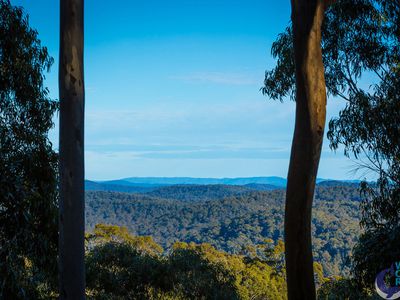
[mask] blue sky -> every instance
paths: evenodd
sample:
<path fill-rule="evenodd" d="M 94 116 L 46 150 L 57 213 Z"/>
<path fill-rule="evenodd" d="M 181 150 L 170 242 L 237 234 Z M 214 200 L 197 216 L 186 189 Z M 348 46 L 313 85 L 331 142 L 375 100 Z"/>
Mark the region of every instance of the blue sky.
<path fill-rule="evenodd" d="M 295 103 L 288 101 L 282 103 L 270 101 L 260 93 L 265 70 L 273 67 L 274 61 L 270 55 L 271 44 L 288 23 L 290 12 L 290 1 L 203 1 L 199 0 L 143 1 L 103 1 L 85 0 L 85 69 L 86 103 L 85 135 L 86 141 L 86 178 L 101 180 L 137 176 L 241 177 L 274 175 L 286 177 L 293 130 Z M 53 98 L 58 98 L 57 74 L 59 22 L 59 0 L 13 0 L 13 4 L 23 6 L 30 17 L 31 26 L 38 30 L 40 38 L 56 61 L 46 81 Z M 353 173 L 354 163 L 340 154 L 331 152 L 325 139 L 319 174 L 321 178 L 352 179 L 360 177 Z M 344 103 L 333 99 L 328 105 L 328 118 L 336 115 Z M 56 150 L 58 146 L 58 126 L 50 134 Z"/>

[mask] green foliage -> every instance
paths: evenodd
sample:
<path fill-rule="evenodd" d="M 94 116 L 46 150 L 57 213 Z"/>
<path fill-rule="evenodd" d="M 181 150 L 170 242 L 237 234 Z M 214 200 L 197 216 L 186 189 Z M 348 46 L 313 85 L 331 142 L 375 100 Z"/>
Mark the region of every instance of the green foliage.
<path fill-rule="evenodd" d="M 285 277 L 274 272 L 274 267 L 259 259 L 250 259 L 241 255 L 233 255 L 218 251 L 209 244 L 175 243 L 171 251 L 162 255 L 151 250 L 143 250 L 139 243 L 132 243 L 131 241 L 139 240 L 143 237 L 135 237 L 126 232 L 126 228 L 99 224 L 96 231 L 90 234 L 92 239 L 98 239 L 96 245 L 88 251 L 86 259 L 87 273 L 87 292 L 88 298 L 99 299 L 261 299 L 285 299 Z M 122 233 L 125 238 L 113 239 L 116 235 L 121 236 L 118 232 Z"/>
<path fill-rule="evenodd" d="M 257 259 L 253 259 L 240 255 L 233 255 L 218 251 L 209 244 L 180 243 L 176 243 L 169 257 L 170 264 L 172 268 L 171 274 L 175 274 L 175 279 L 188 297 L 194 297 L 200 299 L 285 299 L 286 295 L 284 277 L 277 274 L 272 266 L 261 260 Z"/>
<path fill-rule="evenodd" d="M 167 278 L 166 274 L 165 263 L 161 255 L 163 251 L 162 247 L 153 241 L 152 237 L 140 236 L 132 236 L 128 231 L 126 227 L 122 227 L 111 225 L 97 224 L 93 232 L 86 234 L 87 245 L 86 266 L 86 277 L 89 297 L 97 299 L 145 299 L 165 299 L 156 297 L 158 291 L 157 287 L 165 287 L 162 278 Z M 168 295 L 163 293 L 163 297 Z"/>
<path fill-rule="evenodd" d="M 382 299 L 374 292 L 370 292 L 366 290 L 360 289 L 360 287 L 354 279 L 343 278 L 337 277 L 339 278 L 332 278 L 326 281 L 318 290 L 318 299 L 321 300 L 375 300 Z"/>
<path fill-rule="evenodd" d="M 338 0 L 327 8 L 322 29 L 322 49 L 325 72 L 326 85 L 328 94 L 341 97 L 352 102 L 357 95 L 359 89 L 357 82 L 366 71 L 378 72 L 388 65 L 392 67 L 398 64 L 399 50 L 396 46 L 396 33 L 398 33 L 398 6 L 391 1 L 373 0 Z M 264 86 L 261 90 L 266 95 L 273 99 L 278 99 L 282 101 L 287 97 L 294 99 L 295 88 L 294 71 L 294 63 L 291 25 L 289 25 L 283 33 L 278 36 L 277 40 L 273 43 L 271 53 L 273 57 L 277 58 L 277 64 L 275 68 L 266 72 Z"/>
<path fill-rule="evenodd" d="M 361 236 L 353 251 L 352 266 L 352 272 L 362 288 L 373 289 L 376 275 L 384 269 L 388 268 L 396 261 L 400 258 L 400 186 L 399 182 L 389 181 L 386 175 L 382 175 L 376 186 L 369 186 L 365 184 L 363 188 L 365 195 L 362 204 L 362 213 L 361 224 L 365 228 L 365 232 Z"/>
<path fill-rule="evenodd" d="M 86 225 L 90 230 L 98 223 L 105 223 L 126 226 L 132 234 L 142 236 L 151 236 L 165 248 L 170 249 L 175 241 L 192 242 L 199 244 L 208 243 L 221 250 L 234 254 L 241 254 L 266 260 L 262 252 L 272 251 L 275 243 L 265 243 L 266 238 L 277 241 L 283 238 L 284 190 L 250 192 L 224 198 L 218 198 L 210 199 L 208 195 L 205 199 L 198 198 L 195 202 L 186 197 L 185 201 L 173 200 L 172 186 L 168 193 L 169 199 L 151 197 L 147 195 L 104 192 L 86 192 Z M 349 269 L 347 261 L 359 233 L 359 203 L 360 199 L 358 187 L 354 185 L 340 186 L 321 186 L 316 189 L 316 199 L 314 205 L 313 231 L 314 255 L 315 259 L 322 264 L 325 276 L 348 274 Z M 183 195 L 180 186 L 175 187 L 177 195 Z M 255 247 L 256 255 L 250 254 L 249 247 Z M 281 254 L 277 263 L 282 268 L 283 258 Z M 191 185 L 192 190 L 198 188 Z M 269 252 L 268 257 L 272 257 Z"/>
<path fill-rule="evenodd" d="M 209 244 L 203 244 L 176 242 L 168 252 L 158 252 L 162 248 L 154 242 L 151 238 L 131 235 L 126 228 L 113 225 L 96 224 L 94 231 L 86 235 L 93 245 L 86 254 L 87 280 L 87 295 L 89 299 L 172 299 L 176 300 L 203 299 L 286 299 L 286 288 L 284 262 L 283 258 L 284 246 L 283 241 L 273 242 L 270 238 L 257 245 L 249 245 L 243 248 L 241 254 L 231 254 L 217 250 Z M 361 299 L 379 299 L 374 292 L 361 288 L 355 280 L 337 276 L 325 277 L 322 266 L 319 262 L 314 262 L 315 277 L 318 289 L 318 299 L 324 300 Z M 371 250 L 372 255 L 388 254 L 385 247 L 381 252 L 377 251 L 378 244 Z"/>
<path fill-rule="evenodd" d="M 203 244 L 199 245 L 182 243 L 176 243 L 169 258 L 171 274 L 173 281 L 179 285 L 187 297 L 192 297 L 196 299 L 210 299 L 214 298 L 219 299 L 240 299 L 238 293 L 235 288 L 235 276 L 230 267 L 235 267 L 242 262 L 234 257 L 226 257 L 224 254 L 217 251 L 209 244 Z"/>
<path fill-rule="evenodd" d="M 374 7 L 374 15 L 370 18 L 371 28 L 363 29 L 368 35 L 372 29 L 375 42 L 364 47 L 374 47 L 377 52 L 371 53 L 366 57 L 362 58 L 367 69 L 373 71 L 378 78 L 378 82 L 373 87 L 372 91 L 367 91 L 354 84 L 351 89 L 349 102 L 338 118 L 331 121 L 329 135 L 331 146 L 336 150 L 341 143 L 344 147 L 347 156 L 351 153 L 357 158 L 362 157 L 361 166 L 377 173 L 379 177 L 376 185 L 362 184 L 363 199 L 361 207 L 362 213 L 361 224 L 365 230 L 360 239 L 354 251 L 353 264 L 353 273 L 358 282 L 365 288 L 372 289 L 375 277 L 378 272 L 390 266 L 400 255 L 400 251 L 398 238 L 400 231 L 400 133 L 399 129 L 400 111 L 400 66 L 399 62 L 400 52 L 400 42 L 399 38 L 400 26 L 400 3 L 396 1 L 373 1 Z"/>
<path fill-rule="evenodd" d="M 39 41 L 37 32 L 29 27 L 28 19 L 21 9 L 12 6 L 8 0 L 0 0 L 0 175 L 0 299 L 40 298 L 46 292 L 55 278 L 57 245 L 57 180 L 56 176 L 57 158 L 47 137 L 48 130 L 53 126 L 52 117 L 57 108 L 57 103 L 49 99 L 48 91 L 43 85 L 44 71 L 48 70 L 53 61 Z"/>
<path fill-rule="evenodd" d="M 103 244 L 109 242 L 125 243 L 133 246 L 136 250 L 153 256 L 161 254 L 163 252 L 163 248 L 159 245 L 149 236 L 143 236 L 137 237 L 131 235 L 126 227 L 117 226 L 113 225 L 97 224 L 96 225 L 92 233 L 86 234 L 87 248 L 90 249 L 96 245 Z"/>
<path fill-rule="evenodd" d="M 141 251 L 132 244 L 124 242 L 107 242 L 107 243 L 96 246 L 87 254 L 86 261 L 86 272 L 88 293 L 95 299 L 147 299 L 151 287 L 163 286 L 162 279 L 166 277 L 164 265 L 161 258 Z"/>
<path fill-rule="evenodd" d="M 329 123 L 328 136 L 331 148 L 336 150 L 343 146 L 345 155 L 358 158 L 359 168 L 367 172 L 375 172 L 379 177 L 376 185 L 371 185 L 365 182 L 362 186 L 363 198 L 361 208 L 362 216 L 361 223 L 366 233 L 360 238 L 353 261 L 353 272 L 359 282 L 367 288 L 372 288 L 374 278 L 377 270 L 386 268 L 389 262 L 385 255 L 376 255 L 370 252 L 373 244 L 383 245 L 394 259 L 400 256 L 400 252 L 396 239 L 390 238 L 397 232 L 400 225 L 400 138 L 399 124 L 400 116 L 400 2 L 389 0 L 339 0 L 326 10 L 322 33 L 322 49 L 327 91 L 332 97 L 340 97 L 346 101 L 346 105 L 337 118 L 333 118 Z M 272 98 L 282 100 L 287 97 L 293 98 L 295 88 L 292 37 L 291 25 L 273 43 L 272 54 L 277 60 L 277 66 L 272 70 L 266 72 L 265 83 L 262 92 Z M 368 88 L 358 82 L 366 77 L 371 78 Z"/>
<path fill-rule="evenodd" d="M 162 187 L 156 189 L 145 194 L 154 197 L 185 201 L 211 200 L 217 198 L 223 198 L 247 193 L 253 190 L 249 187 L 236 185 L 230 185 L 213 184 L 209 185 L 178 185 Z"/>
<path fill-rule="evenodd" d="M 368 231 L 361 235 L 360 239 L 353 251 L 353 272 L 358 283 L 362 286 L 373 290 L 376 276 L 382 270 L 390 267 L 400 256 L 399 247 L 400 249 L 400 228 L 398 227 L 395 229 L 389 230 L 386 228 L 379 229 L 374 231 Z"/>

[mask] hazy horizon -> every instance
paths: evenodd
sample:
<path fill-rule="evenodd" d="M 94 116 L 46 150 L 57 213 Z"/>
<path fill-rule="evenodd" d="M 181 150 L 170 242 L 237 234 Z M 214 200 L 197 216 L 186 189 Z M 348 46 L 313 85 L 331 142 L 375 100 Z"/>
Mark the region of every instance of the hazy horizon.
<path fill-rule="evenodd" d="M 185 179 L 209 179 L 224 180 L 235 179 L 270 178 L 274 178 L 287 180 L 287 176 L 275 176 L 271 175 L 273 176 L 260 176 L 238 177 L 203 177 L 181 176 L 145 176 L 132 176 L 119 178 L 97 179 L 85 178 L 86 181 L 100 182 L 117 181 L 123 181 L 129 179 Z M 354 179 L 332 178 L 325 178 L 317 177 L 317 181 L 327 181 L 331 180 L 344 181 L 358 181 L 358 179 Z"/>

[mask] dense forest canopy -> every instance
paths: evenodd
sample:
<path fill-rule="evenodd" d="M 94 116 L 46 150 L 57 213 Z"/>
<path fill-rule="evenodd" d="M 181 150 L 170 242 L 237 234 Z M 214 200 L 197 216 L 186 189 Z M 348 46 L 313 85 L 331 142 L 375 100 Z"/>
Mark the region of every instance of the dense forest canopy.
<path fill-rule="evenodd" d="M 232 178 L 131 178 L 106 182 L 85 181 L 84 155 L 83 0 L 62 0 L 60 14 L 60 105 L 49 97 L 49 90 L 44 86 L 45 76 L 53 62 L 46 47 L 42 46 L 36 30 L 32 29 L 22 8 L 12 6 L 9 0 L 0 1 L 0 299 L 11 299 L 146 299 L 170 300 L 197 299 L 315 299 L 375 299 L 375 279 L 377 273 L 391 265 L 400 254 L 400 124 L 400 2 L 389 0 L 358 0 L 322 1 L 292 0 L 292 22 L 273 44 L 271 53 L 277 60 L 276 68 L 266 72 L 262 93 L 273 99 L 296 99 L 296 121 L 288 180 L 276 177 Z M 325 125 L 326 88 L 330 97 L 340 97 L 346 101 L 344 109 L 329 124 L 328 138 L 333 151 L 344 147 L 344 155 L 357 158 L 360 166 L 378 174 L 377 182 L 348 183 L 331 181 L 318 182 L 317 174 Z M 55 113 L 60 106 L 60 154 L 55 152 L 48 136 Z M 368 88 L 359 83 L 372 72 L 374 79 Z M 86 235 L 83 216 L 86 205 Z M 60 212 L 57 227 L 57 208 Z M 84 192 L 84 185 L 91 191 Z"/>
<path fill-rule="evenodd" d="M 201 243 L 208 243 L 220 250 L 238 254 L 247 246 L 262 243 L 267 237 L 276 241 L 283 238 L 283 222 L 284 190 L 280 189 L 271 191 L 243 191 L 242 187 L 222 186 L 198 186 L 185 185 L 163 188 L 144 194 L 132 194 L 112 192 L 90 191 L 86 192 L 86 226 L 89 231 L 98 223 L 112 224 L 126 226 L 133 235 L 142 235 L 151 236 L 164 247 L 169 248 L 177 241 Z M 323 265 L 324 274 L 328 276 L 349 274 L 348 257 L 360 231 L 359 225 L 359 211 L 360 197 L 357 185 L 346 184 L 342 186 L 325 184 L 329 185 L 317 187 L 314 209 L 313 227 L 314 241 L 314 258 Z M 206 193 L 207 189 L 213 193 Z M 231 194 L 234 190 L 236 195 Z"/>

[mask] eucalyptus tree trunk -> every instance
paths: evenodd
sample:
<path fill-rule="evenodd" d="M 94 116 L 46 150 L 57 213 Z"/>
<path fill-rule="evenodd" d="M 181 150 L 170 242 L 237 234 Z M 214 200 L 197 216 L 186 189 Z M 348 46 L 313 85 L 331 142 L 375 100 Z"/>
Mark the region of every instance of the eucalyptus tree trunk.
<path fill-rule="evenodd" d="M 324 69 L 321 50 L 321 29 L 324 13 L 324 4 L 322 0 L 292 0 L 292 19 L 294 38 L 294 50 L 296 74 L 296 117 L 294 135 L 292 145 L 286 196 L 285 219 L 285 249 L 288 295 L 288 300 L 312 300 L 316 298 L 313 268 L 311 233 L 311 225 L 312 205 L 316 180 L 322 145 L 326 114 L 326 91 L 324 75 Z"/>
<path fill-rule="evenodd" d="M 84 239 L 84 107 L 83 30 L 84 21 L 83 12 L 84 0 L 60 0 L 60 42 L 59 75 L 60 121 L 60 144 L 59 148 L 60 162 L 60 198 L 59 229 L 59 285 L 60 299 L 85 299 Z"/>

